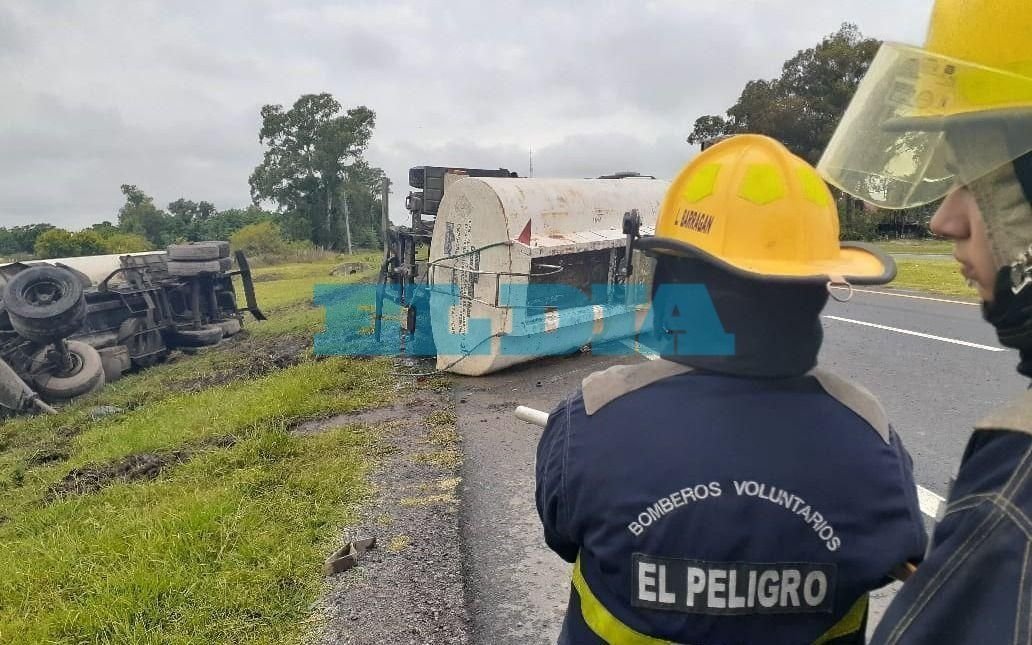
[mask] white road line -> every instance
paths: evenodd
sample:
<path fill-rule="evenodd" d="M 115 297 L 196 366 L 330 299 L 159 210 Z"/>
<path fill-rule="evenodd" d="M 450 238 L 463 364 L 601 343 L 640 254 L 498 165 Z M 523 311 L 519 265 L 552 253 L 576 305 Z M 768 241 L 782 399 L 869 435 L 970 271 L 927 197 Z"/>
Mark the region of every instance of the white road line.
<path fill-rule="evenodd" d="M 874 294 L 895 297 L 922 300 L 969 306 L 980 307 L 980 303 L 938 298 L 932 297 L 898 293 L 887 292 L 883 291 L 857 288 L 853 287 L 853 292 Z M 832 286 L 836 289 L 848 290 L 848 287 L 838 287 Z"/>
<path fill-rule="evenodd" d="M 917 484 L 916 488 L 919 505 L 921 512 L 932 519 L 937 520 L 939 516 L 939 511 L 945 502 L 944 498 L 929 490 Z"/>
<path fill-rule="evenodd" d="M 938 336 L 930 334 L 862 321 L 830 315 L 823 315 L 822 318 L 855 324 L 868 327 L 939 341 L 994 352 L 1003 352 L 1008 351 L 1007 349 Z"/>

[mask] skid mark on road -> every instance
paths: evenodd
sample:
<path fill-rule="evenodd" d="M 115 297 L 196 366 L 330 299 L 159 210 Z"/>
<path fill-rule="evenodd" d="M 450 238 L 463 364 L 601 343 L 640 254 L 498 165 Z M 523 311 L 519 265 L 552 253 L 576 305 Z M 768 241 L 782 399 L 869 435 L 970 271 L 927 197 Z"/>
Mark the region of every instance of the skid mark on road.
<path fill-rule="evenodd" d="M 839 321 L 912 336 L 928 339 L 994 352 L 1004 352 L 1009 350 L 1004 348 L 991 346 L 955 339 L 909 330 L 878 324 L 830 315 L 823 315 L 822 318 L 826 319 Z"/>

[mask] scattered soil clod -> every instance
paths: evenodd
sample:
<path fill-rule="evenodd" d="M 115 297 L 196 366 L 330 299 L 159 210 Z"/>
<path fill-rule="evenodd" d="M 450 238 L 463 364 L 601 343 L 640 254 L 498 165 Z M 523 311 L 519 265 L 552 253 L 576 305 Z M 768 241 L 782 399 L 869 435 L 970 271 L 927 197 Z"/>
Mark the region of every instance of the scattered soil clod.
<path fill-rule="evenodd" d="M 82 495 L 96 492 L 115 483 L 155 479 L 167 468 L 186 462 L 195 454 L 196 450 L 183 449 L 171 452 L 159 453 L 142 453 L 132 454 L 105 465 L 89 465 L 73 469 L 58 482 L 49 488 L 46 497 L 50 502 L 72 495 Z M 201 442 L 201 447 L 229 448 L 239 440 L 235 435 L 220 435 Z"/>
<path fill-rule="evenodd" d="M 39 466 L 55 462 L 66 460 L 69 456 L 67 452 L 59 449 L 43 449 L 37 451 L 26 459 L 27 466 Z"/>
<path fill-rule="evenodd" d="M 157 478 L 166 467 L 186 461 L 188 454 L 185 450 L 162 454 L 154 453 L 142 453 L 130 455 L 107 465 L 89 466 L 73 469 L 62 480 L 51 487 L 48 492 L 48 497 L 53 500 L 75 494 L 86 494 L 96 492 L 116 482 L 126 482 Z"/>

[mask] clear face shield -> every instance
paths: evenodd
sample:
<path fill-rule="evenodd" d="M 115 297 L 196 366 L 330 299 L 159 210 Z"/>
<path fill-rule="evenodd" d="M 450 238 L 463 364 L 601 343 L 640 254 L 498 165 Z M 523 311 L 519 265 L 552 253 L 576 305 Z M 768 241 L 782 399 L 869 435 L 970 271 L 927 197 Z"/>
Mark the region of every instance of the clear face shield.
<path fill-rule="evenodd" d="M 949 58 L 905 45 L 885 43 L 876 56 L 817 166 L 824 177 L 840 190 L 882 208 L 897 209 L 919 206 L 944 197 L 954 185 L 971 183 L 1032 150 L 1032 78 Z"/>

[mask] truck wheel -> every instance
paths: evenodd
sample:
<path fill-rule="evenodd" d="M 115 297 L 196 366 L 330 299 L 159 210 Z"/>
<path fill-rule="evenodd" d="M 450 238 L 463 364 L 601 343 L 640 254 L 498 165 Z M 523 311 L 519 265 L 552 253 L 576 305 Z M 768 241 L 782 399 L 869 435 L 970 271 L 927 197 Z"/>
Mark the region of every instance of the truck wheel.
<path fill-rule="evenodd" d="M 168 261 L 167 266 L 169 275 L 180 277 L 193 277 L 205 274 L 218 274 L 223 272 L 223 262 L 219 259 L 214 259 L 205 261 Z"/>
<path fill-rule="evenodd" d="M 208 241 L 201 243 L 216 246 L 219 250 L 220 254 L 219 255 L 220 258 L 230 258 L 230 243 L 227 241 Z"/>
<path fill-rule="evenodd" d="M 10 280 L 4 289 L 3 300 L 13 328 L 25 338 L 45 344 L 70 335 L 81 328 L 86 314 L 86 306 L 82 284 L 74 274 L 61 268 L 47 265 L 37 265 L 21 271 Z"/>
<path fill-rule="evenodd" d="M 72 359 L 72 369 L 49 371 L 38 375 L 33 378 L 37 391 L 44 399 L 60 401 L 72 399 L 100 388 L 105 384 L 105 374 L 102 360 L 98 351 L 88 344 L 78 341 L 66 341 L 67 347 Z M 36 362 L 46 362 L 48 350 L 44 349 L 36 355 Z"/>
<path fill-rule="evenodd" d="M 217 345 L 223 337 L 223 329 L 218 325 L 204 325 L 197 329 L 183 329 L 175 331 L 174 336 L 176 343 L 181 346 L 190 347 L 201 347 Z"/>
<path fill-rule="evenodd" d="M 222 329 L 224 337 L 227 338 L 231 337 L 239 333 L 242 328 L 241 322 L 237 319 L 230 319 L 218 323 L 218 326 Z"/>
<path fill-rule="evenodd" d="M 191 243 L 193 244 L 171 245 L 167 247 L 168 259 L 175 261 L 200 261 L 217 260 L 221 257 L 224 257 L 218 243 Z M 228 243 L 226 243 L 226 256 L 228 256 Z"/>

